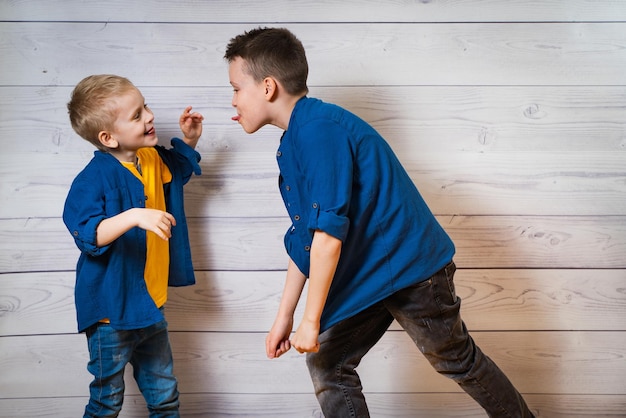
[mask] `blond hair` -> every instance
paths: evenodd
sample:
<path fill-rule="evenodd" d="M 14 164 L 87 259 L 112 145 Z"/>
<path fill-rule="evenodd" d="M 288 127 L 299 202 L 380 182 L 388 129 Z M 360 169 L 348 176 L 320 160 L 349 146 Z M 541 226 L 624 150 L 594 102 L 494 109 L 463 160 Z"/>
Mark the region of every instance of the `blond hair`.
<path fill-rule="evenodd" d="M 137 88 L 128 79 L 117 75 L 104 74 L 100 75 L 92 75 L 85 78 L 78 83 L 71 94 L 71 98 L 67 105 L 71 125 L 76 133 L 102 151 L 108 151 L 100 142 L 98 136 L 100 131 L 111 129 L 115 120 L 117 107 L 114 99 L 121 94 Z"/>

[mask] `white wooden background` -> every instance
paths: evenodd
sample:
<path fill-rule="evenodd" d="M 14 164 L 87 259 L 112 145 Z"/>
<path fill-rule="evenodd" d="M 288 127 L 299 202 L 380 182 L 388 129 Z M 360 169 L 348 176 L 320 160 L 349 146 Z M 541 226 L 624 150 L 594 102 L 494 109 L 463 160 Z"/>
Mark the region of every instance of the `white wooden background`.
<path fill-rule="evenodd" d="M 74 270 L 78 252 L 59 218 L 70 181 L 91 157 L 94 148 L 71 131 L 65 106 L 73 86 L 84 76 L 95 73 L 115 73 L 129 77 L 143 92 L 154 112 L 161 142 L 178 133 L 177 117 L 188 103 L 206 116 L 205 130 L 199 146 L 204 174 L 189 183 L 186 196 L 198 285 L 172 291 L 167 311 L 180 386 L 183 417 L 321 417 L 302 357 L 294 351 L 273 362 L 265 358 L 263 341 L 277 307 L 287 264 L 281 237 L 289 222 L 276 188 L 277 169 L 274 155 L 280 132 L 271 126 L 250 137 L 233 123 L 226 64 L 222 58 L 227 40 L 245 30 L 262 25 L 288 27 L 303 41 L 309 55 L 311 95 L 345 106 L 366 119 L 389 140 L 440 221 L 457 244 L 458 291 L 463 300 L 463 315 L 477 342 L 501 365 L 539 417 L 626 417 L 626 1 L 597 0 L 285 1 L 158 1 L 0 0 L 0 418 L 78 417 L 87 399 L 86 338 L 76 332 L 73 293 Z M 394 325 L 359 367 L 374 417 L 485 417 L 477 405 L 451 382 L 433 372 L 403 332 Z M 129 375 L 124 417 L 146 417 L 142 399 Z"/>

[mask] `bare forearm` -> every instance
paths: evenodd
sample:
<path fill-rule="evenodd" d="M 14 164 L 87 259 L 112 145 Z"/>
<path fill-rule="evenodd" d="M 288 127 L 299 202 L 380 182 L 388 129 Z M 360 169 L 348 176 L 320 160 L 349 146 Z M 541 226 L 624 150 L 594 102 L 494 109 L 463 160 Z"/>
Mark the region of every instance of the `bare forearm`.
<path fill-rule="evenodd" d="M 285 353 L 292 347 L 289 339 L 293 326 L 293 316 L 304 286 L 306 278 L 299 270 L 291 259 L 288 266 L 287 275 L 279 308 L 276 318 L 266 338 L 266 354 L 270 359 L 279 357 Z"/>
<path fill-rule="evenodd" d="M 318 352 L 320 345 L 319 338 L 321 316 L 338 263 L 342 245 L 341 241 L 319 230 L 315 232 L 311 247 L 310 258 L 311 263 L 307 296 L 304 314 L 302 320 L 290 342 L 293 347 L 300 353 L 309 352 Z"/>
<path fill-rule="evenodd" d="M 284 288 L 278 312 L 278 316 L 288 317 L 292 317 L 302 293 L 303 288 L 306 281 L 306 277 L 300 271 L 293 261 L 289 259 L 289 263 Z"/>
<path fill-rule="evenodd" d="M 144 230 L 153 232 L 162 239 L 167 240 L 171 237 L 171 228 L 176 225 L 176 220 L 172 215 L 166 212 L 154 209 L 142 208 L 132 208 L 110 218 L 104 219 L 98 226 L 96 232 L 96 245 L 100 247 L 107 245 L 114 241 L 132 228 L 139 227 Z"/>
<path fill-rule="evenodd" d="M 321 231 L 316 231 L 311 248 L 311 266 L 309 278 L 309 284 L 303 320 L 319 326 L 320 319 L 337 266 L 341 252 L 341 248 L 342 244 L 340 240 Z"/>
<path fill-rule="evenodd" d="M 110 218 L 105 219 L 98 225 L 96 233 L 97 235 L 97 246 L 101 247 L 110 244 L 126 232 L 135 226 L 137 226 L 137 215 L 135 209 L 130 209 Z"/>

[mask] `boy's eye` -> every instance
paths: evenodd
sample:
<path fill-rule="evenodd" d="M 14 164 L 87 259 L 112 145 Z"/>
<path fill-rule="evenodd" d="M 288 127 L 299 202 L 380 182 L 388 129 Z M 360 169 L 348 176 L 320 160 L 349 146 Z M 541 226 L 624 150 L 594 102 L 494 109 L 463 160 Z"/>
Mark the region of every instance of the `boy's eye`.
<path fill-rule="evenodd" d="M 136 119 L 141 119 L 142 113 L 142 111 L 138 111 L 133 117 L 133 119 L 138 120 Z M 143 107 L 146 111 L 150 111 L 150 110 L 147 104 L 144 104 Z"/>

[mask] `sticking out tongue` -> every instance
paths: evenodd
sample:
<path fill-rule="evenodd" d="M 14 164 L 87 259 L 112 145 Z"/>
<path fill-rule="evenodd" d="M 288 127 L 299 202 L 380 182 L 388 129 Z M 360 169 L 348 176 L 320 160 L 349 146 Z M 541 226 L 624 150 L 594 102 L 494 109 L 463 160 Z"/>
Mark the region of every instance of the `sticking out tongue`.
<path fill-rule="evenodd" d="M 240 117 L 238 114 L 237 116 L 234 116 L 230 119 L 234 121 L 239 121 Z"/>

